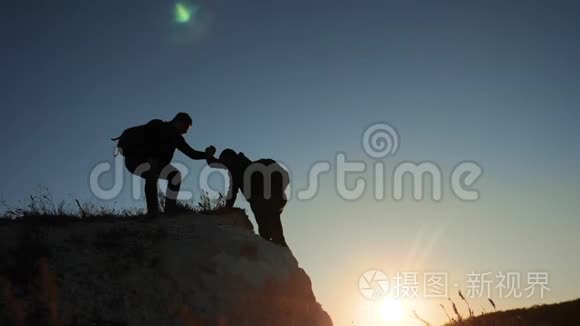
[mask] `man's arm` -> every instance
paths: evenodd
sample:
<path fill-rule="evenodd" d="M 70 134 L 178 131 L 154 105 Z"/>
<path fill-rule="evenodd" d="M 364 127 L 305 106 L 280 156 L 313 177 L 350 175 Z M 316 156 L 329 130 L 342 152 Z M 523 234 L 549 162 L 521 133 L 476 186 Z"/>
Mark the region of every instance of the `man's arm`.
<path fill-rule="evenodd" d="M 206 161 L 209 166 L 213 168 L 220 169 L 227 169 L 223 163 L 218 159 L 212 156 L 206 158 Z"/>
<path fill-rule="evenodd" d="M 193 160 L 211 159 L 213 157 L 212 156 L 205 152 L 195 150 L 188 145 L 183 137 L 179 137 L 179 139 L 177 143 L 177 149 Z"/>

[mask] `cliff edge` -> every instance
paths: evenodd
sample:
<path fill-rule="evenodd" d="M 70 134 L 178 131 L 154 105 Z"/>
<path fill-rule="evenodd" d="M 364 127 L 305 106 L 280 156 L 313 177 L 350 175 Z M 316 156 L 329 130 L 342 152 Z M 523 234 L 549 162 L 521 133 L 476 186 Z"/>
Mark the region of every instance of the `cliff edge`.
<path fill-rule="evenodd" d="M 176 325 L 276 325 L 323 326 L 332 325 L 331 319 L 314 297 L 310 279 L 289 250 L 264 240 L 254 233 L 252 226 L 243 210 L 231 210 L 226 213 L 211 215 L 189 213 L 174 217 L 162 217 L 157 219 L 135 218 L 113 218 L 44 223 L 36 221 L 5 221 L 0 224 L 0 325 L 61 325 L 66 326 L 111 325 L 141 326 Z"/>

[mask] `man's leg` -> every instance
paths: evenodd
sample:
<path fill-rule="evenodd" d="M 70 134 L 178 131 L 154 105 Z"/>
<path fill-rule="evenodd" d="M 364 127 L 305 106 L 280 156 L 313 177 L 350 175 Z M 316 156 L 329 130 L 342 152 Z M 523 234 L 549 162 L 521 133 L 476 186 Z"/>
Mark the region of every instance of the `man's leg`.
<path fill-rule="evenodd" d="M 165 206 L 165 214 L 172 214 L 176 213 L 177 209 L 177 198 L 180 190 L 181 182 L 181 173 L 175 167 L 171 165 L 167 165 L 163 170 L 161 174 L 161 178 L 167 180 L 168 184 L 166 193 Z"/>
<path fill-rule="evenodd" d="M 136 175 L 145 179 L 145 194 L 147 206 L 147 213 L 150 215 L 155 215 L 159 213 L 159 207 L 157 195 L 158 190 L 157 185 L 159 177 L 159 174 L 152 170 L 156 167 L 155 162 L 149 161 L 148 162 L 141 159 L 137 159 L 125 158 L 125 164 L 127 168 L 132 174 Z"/>
<path fill-rule="evenodd" d="M 155 215 L 159 213 L 158 192 L 158 187 L 157 187 L 159 176 L 158 178 L 158 174 L 152 173 L 148 173 L 144 175 L 145 179 L 145 194 L 147 205 L 147 211 L 148 215 Z"/>
<path fill-rule="evenodd" d="M 272 241 L 282 246 L 287 247 L 287 245 L 283 234 L 283 230 L 281 222 L 281 212 L 277 211 L 279 212 L 274 212 L 269 216 L 270 222 L 271 231 L 270 232 L 272 236 Z"/>
<path fill-rule="evenodd" d="M 267 214 L 264 214 L 264 212 L 260 204 L 251 203 L 252 212 L 253 212 L 256 222 L 258 225 L 258 232 L 261 237 L 265 239 L 270 241 L 271 237 L 269 224 L 269 220 Z"/>

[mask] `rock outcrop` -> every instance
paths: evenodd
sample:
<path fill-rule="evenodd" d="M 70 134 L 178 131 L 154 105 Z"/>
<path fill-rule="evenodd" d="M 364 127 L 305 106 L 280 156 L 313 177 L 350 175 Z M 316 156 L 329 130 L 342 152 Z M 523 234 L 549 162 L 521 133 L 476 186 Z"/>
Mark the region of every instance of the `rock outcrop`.
<path fill-rule="evenodd" d="M 266 241 L 254 234 L 252 225 L 243 211 L 235 210 L 219 215 L 192 214 L 151 220 L 142 218 L 124 218 L 71 222 L 60 225 L 20 222 L 5 222 L 0 225 L 0 325 L 61 325 L 65 326 L 98 325 L 157 326 L 162 325 L 270 325 L 323 326 L 332 325 L 331 319 L 316 301 L 309 278 L 288 249 Z"/>

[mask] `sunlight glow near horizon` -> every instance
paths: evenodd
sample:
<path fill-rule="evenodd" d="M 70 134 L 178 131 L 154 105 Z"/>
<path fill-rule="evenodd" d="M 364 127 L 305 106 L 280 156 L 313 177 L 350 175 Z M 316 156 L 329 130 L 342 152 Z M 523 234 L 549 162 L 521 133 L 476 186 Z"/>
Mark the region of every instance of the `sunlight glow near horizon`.
<path fill-rule="evenodd" d="M 406 311 L 404 306 L 400 301 L 393 298 L 385 298 L 381 304 L 379 312 L 382 320 L 391 325 L 397 324 L 401 322 L 405 316 Z"/>
<path fill-rule="evenodd" d="M 370 300 L 363 297 L 354 298 L 354 301 L 349 300 L 345 300 L 341 309 L 350 310 L 352 314 L 349 319 L 356 325 L 389 326 L 415 326 L 417 321 L 412 316 L 411 311 L 418 308 L 421 312 L 425 311 L 424 307 L 424 302 L 397 298 L 389 295 L 383 298 L 375 300 Z M 337 324 L 342 324 L 336 320 Z"/>

